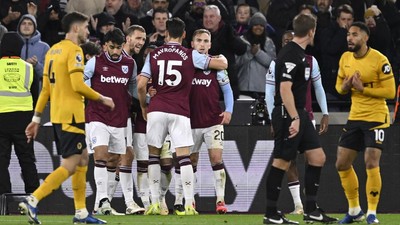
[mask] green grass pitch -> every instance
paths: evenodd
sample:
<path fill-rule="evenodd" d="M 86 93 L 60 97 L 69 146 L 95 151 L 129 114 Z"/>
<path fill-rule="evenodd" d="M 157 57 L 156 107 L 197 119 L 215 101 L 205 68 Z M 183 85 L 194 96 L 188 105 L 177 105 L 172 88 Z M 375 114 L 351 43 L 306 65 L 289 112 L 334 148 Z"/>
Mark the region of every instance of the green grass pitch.
<path fill-rule="evenodd" d="M 141 215 L 123 216 L 98 216 L 102 219 L 107 220 L 108 224 L 121 225 L 131 225 L 135 224 L 140 225 L 263 225 L 263 214 L 227 214 L 223 215 L 205 214 L 197 216 L 176 216 L 172 215 L 166 216 L 145 216 Z M 72 216 L 60 215 L 39 215 L 39 220 L 45 225 L 72 225 Z M 20 216 L 0 216 L 0 225 L 29 225 L 27 217 L 22 215 Z M 378 214 L 378 218 L 382 225 L 400 225 L 400 214 Z M 298 215 L 286 215 L 289 219 L 298 221 L 302 224 L 306 224 L 302 220 L 302 216 Z M 338 218 L 342 218 L 343 214 L 328 214 Z M 358 225 L 368 224 L 365 221 L 360 223 L 355 223 Z"/>

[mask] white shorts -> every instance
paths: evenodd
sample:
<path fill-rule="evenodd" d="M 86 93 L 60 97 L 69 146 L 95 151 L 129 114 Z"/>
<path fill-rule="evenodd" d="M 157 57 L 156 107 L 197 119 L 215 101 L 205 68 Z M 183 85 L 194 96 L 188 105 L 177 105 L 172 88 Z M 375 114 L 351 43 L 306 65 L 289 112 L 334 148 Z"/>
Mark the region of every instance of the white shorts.
<path fill-rule="evenodd" d="M 223 125 L 215 125 L 213 126 L 208 128 L 204 128 L 192 129 L 192 133 L 194 142 L 194 145 L 190 148 L 191 153 L 196 153 L 200 150 L 203 143 L 204 141 L 205 145 L 206 143 L 207 149 L 223 149 L 224 132 L 224 128 Z"/>
<path fill-rule="evenodd" d="M 127 147 L 131 147 L 133 146 L 132 144 L 133 140 L 132 135 L 132 127 L 131 118 L 129 117 L 127 121 L 127 127 L 125 129 L 125 133 L 126 143 Z"/>
<path fill-rule="evenodd" d="M 147 126 L 147 132 L 146 136 L 148 144 L 157 148 L 161 148 L 166 138 L 167 134 L 170 134 L 171 140 L 174 144 L 175 147 L 184 147 L 193 145 L 193 141 L 191 131 L 190 123 L 190 119 L 187 117 L 175 114 L 160 112 L 151 112 L 147 114 L 148 119 Z"/>
<path fill-rule="evenodd" d="M 133 147 L 136 160 L 143 161 L 148 161 L 149 159 L 149 151 L 146 139 L 146 134 L 142 133 L 134 133 L 133 136 Z"/>
<path fill-rule="evenodd" d="M 108 126 L 100 122 L 93 121 L 89 123 L 88 130 L 85 132 L 88 134 L 89 138 L 90 145 L 93 149 L 98 146 L 108 146 L 108 152 L 116 154 L 126 154 L 126 145 L 125 132 L 126 128 L 119 128 Z"/>
<path fill-rule="evenodd" d="M 89 123 L 85 123 L 85 140 L 87 148 L 88 154 L 93 154 L 94 152 L 92 145 L 90 141 L 89 131 L 90 129 L 90 125 Z"/>

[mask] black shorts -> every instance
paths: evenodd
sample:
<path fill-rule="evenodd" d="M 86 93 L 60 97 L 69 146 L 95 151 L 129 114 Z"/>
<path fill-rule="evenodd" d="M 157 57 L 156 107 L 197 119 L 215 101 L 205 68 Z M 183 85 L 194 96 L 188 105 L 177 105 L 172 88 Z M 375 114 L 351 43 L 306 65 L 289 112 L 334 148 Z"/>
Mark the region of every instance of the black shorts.
<path fill-rule="evenodd" d="M 343 129 L 339 141 L 339 146 L 346 148 L 352 149 L 358 151 L 363 151 L 367 147 L 377 148 L 383 150 L 383 145 L 385 141 L 385 132 L 387 128 L 380 128 L 386 126 L 386 123 L 375 122 L 357 121 L 353 121 L 349 120 Z"/>
<path fill-rule="evenodd" d="M 274 157 L 283 159 L 288 161 L 296 159 L 297 152 L 304 153 L 305 151 L 320 148 L 321 146 L 317 132 L 309 117 L 308 113 L 303 109 L 297 109 L 298 113 L 299 113 L 300 123 L 299 133 L 294 137 L 289 139 L 289 128 L 291 124 L 292 120 L 285 110 L 278 106 L 274 108 L 272 115 L 272 123 L 275 135 Z"/>
<path fill-rule="evenodd" d="M 85 135 L 85 123 L 72 123 L 70 124 L 53 124 L 54 133 L 57 150 L 58 154 L 63 156 L 63 158 L 67 158 L 72 155 L 77 154 L 82 154 L 82 151 L 86 148 Z"/>

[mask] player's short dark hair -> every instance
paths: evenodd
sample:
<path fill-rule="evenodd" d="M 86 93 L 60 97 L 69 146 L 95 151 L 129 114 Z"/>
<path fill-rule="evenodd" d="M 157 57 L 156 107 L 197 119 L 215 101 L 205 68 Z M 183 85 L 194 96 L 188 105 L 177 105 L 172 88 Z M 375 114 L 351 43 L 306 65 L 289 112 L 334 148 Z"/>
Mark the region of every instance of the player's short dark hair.
<path fill-rule="evenodd" d="M 167 14 L 167 18 L 169 19 L 169 11 L 166 9 L 161 8 L 157 8 L 153 10 L 152 20 L 156 19 L 155 18 L 156 13 Z"/>
<path fill-rule="evenodd" d="M 293 28 L 295 36 L 300 37 L 304 37 L 307 35 L 309 31 L 316 28 L 316 18 L 313 16 L 309 14 L 298 14 L 293 20 Z"/>
<path fill-rule="evenodd" d="M 82 50 L 84 55 L 88 54 L 92 56 L 99 55 L 101 52 L 101 46 L 93 42 L 89 41 L 79 46 L 83 49 Z"/>
<path fill-rule="evenodd" d="M 183 34 L 185 30 L 185 24 L 180 18 L 176 17 L 169 19 L 166 23 L 167 30 L 171 38 L 178 38 L 182 37 Z"/>
<path fill-rule="evenodd" d="M 210 31 L 209 31 L 206 29 L 198 29 L 194 31 L 192 38 L 194 41 L 195 36 L 199 35 L 200 34 L 206 33 L 207 34 L 211 37 L 211 35 Z"/>
<path fill-rule="evenodd" d="M 356 21 L 358 22 L 353 22 L 350 27 L 354 27 L 353 26 L 360 28 L 360 30 L 364 31 L 369 37 L 370 35 L 370 31 L 367 25 L 363 22 L 362 22 Z"/>
<path fill-rule="evenodd" d="M 145 29 L 140 25 L 134 24 L 136 25 L 132 25 L 128 27 L 125 33 L 128 36 L 132 34 L 133 32 L 137 30 L 141 32 L 146 33 Z"/>
<path fill-rule="evenodd" d="M 65 15 L 62 20 L 62 28 L 64 32 L 68 33 L 70 30 L 73 24 L 78 23 L 83 23 L 87 21 L 89 21 L 89 17 L 82 13 L 78 12 L 72 12 Z"/>
<path fill-rule="evenodd" d="M 110 42 L 120 45 L 122 45 L 125 41 L 125 36 L 123 32 L 118 28 L 114 28 L 114 29 L 109 31 L 105 34 L 104 41 L 105 43 Z"/>

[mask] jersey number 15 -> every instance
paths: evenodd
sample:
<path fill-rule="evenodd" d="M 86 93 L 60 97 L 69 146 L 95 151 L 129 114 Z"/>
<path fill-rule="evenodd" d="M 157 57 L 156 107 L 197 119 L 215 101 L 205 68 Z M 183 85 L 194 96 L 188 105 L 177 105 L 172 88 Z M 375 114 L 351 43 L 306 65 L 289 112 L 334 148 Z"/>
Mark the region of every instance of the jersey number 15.
<path fill-rule="evenodd" d="M 182 79 L 182 75 L 180 71 L 176 69 L 173 69 L 174 66 L 182 66 L 182 61 L 174 60 L 170 60 L 166 61 L 164 60 L 160 60 L 156 62 L 159 67 L 159 74 L 158 85 L 162 86 L 163 84 L 164 86 L 164 82 L 169 86 L 178 86 Z M 167 79 L 165 79 L 165 74 L 169 76 L 173 75 L 175 76 L 175 80 Z M 166 69 L 165 71 L 165 64 L 167 64 Z"/>

